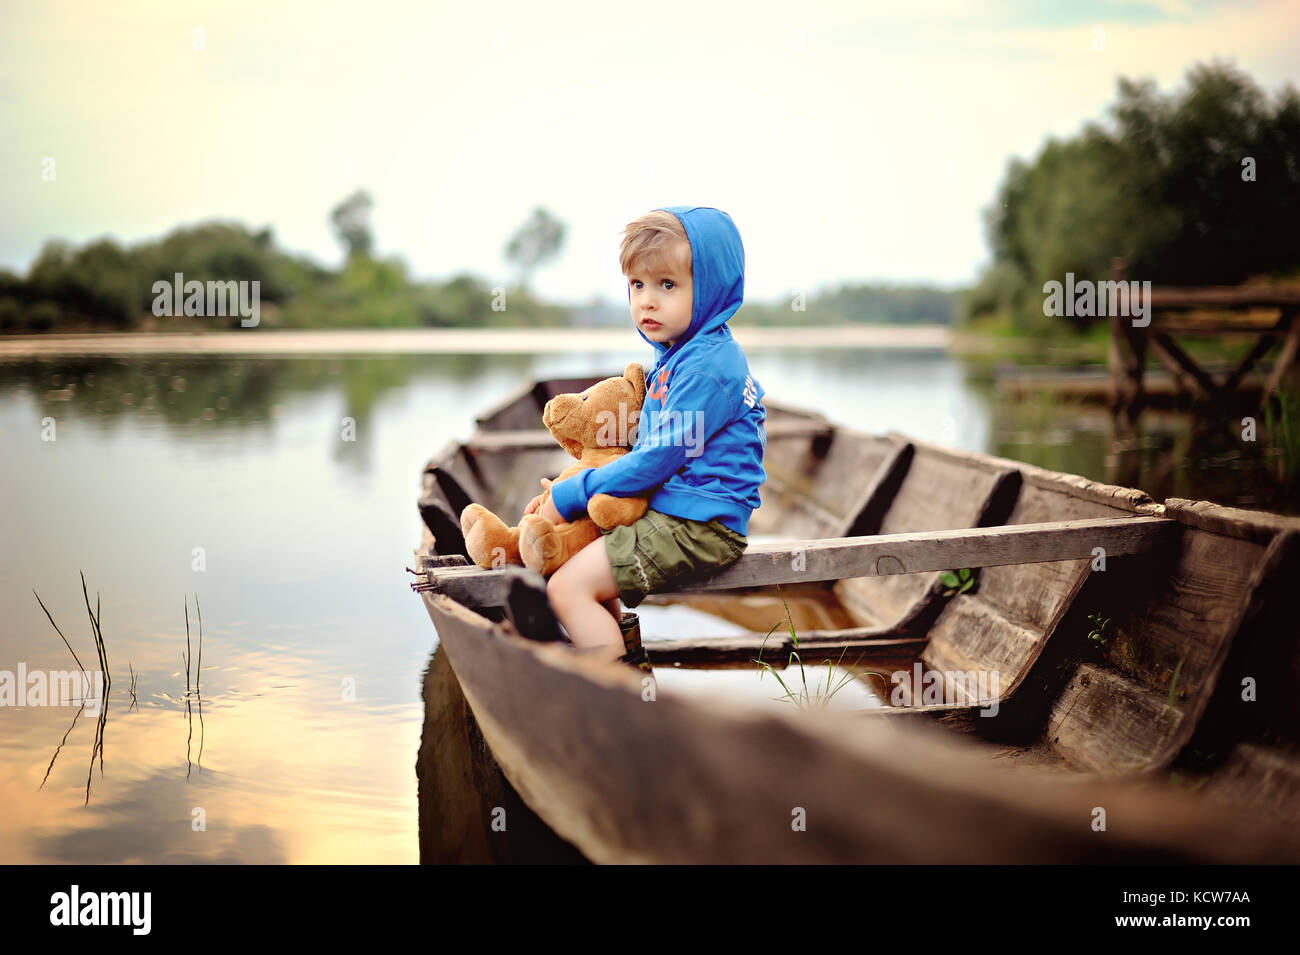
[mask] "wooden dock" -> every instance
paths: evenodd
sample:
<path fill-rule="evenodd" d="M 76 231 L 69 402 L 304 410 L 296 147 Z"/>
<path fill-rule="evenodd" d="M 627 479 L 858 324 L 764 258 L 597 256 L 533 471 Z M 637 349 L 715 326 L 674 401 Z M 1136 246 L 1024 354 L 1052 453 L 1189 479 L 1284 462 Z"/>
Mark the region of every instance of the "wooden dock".
<path fill-rule="evenodd" d="M 1240 392 L 1247 387 L 1247 375 L 1276 345 L 1281 347 L 1271 368 L 1258 387 L 1258 397 L 1251 402 L 1259 412 L 1294 371 L 1300 344 L 1300 289 L 1282 289 L 1265 286 L 1208 287 L 1150 287 L 1148 325 L 1136 326 L 1132 318 L 1111 314 L 1108 358 L 1113 406 L 1126 426 L 1134 424 L 1151 397 L 1145 373 L 1148 350 L 1163 365 L 1173 383 L 1176 395 L 1192 404 L 1222 409 L 1239 403 Z M 1235 366 L 1215 375 L 1185 351 L 1176 339 L 1183 337 L 1215 337 L 1223 335 L 1246 336 L 1255 341 Z M 1114 260 L 1114 282 L 1126 281 L 1126 268 L 1123 259 Z"/>

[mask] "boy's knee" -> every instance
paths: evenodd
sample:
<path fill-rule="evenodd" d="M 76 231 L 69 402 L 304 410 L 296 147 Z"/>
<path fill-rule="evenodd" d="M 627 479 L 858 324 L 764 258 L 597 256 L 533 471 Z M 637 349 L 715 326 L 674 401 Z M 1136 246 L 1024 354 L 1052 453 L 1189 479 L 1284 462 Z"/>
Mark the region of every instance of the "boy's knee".
<path fill-rule="evenodd" d="M 597 602 L 597 596 L 590 582 L 580 577 L 558 571 L 547 580 L 547 595 L 553 605 L 571 606 L 576 603 Z"/>
<path fill-rule="evenodd" d="M 554 602 L 562 601 L 568 598 L 572 592 L 567 582 L 567 578 L 562 576 L 557 572 L 547 579 L 546 588 L 548 597 Z"/>

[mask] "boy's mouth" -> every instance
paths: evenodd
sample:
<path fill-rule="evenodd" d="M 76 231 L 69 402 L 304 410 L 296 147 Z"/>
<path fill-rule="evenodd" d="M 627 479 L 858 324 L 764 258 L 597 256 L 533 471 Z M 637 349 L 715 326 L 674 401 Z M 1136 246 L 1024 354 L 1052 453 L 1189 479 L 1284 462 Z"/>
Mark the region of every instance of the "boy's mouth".
<path fill-rule="evenodd" d="M 644 319 L 642 322 L 642 326 L 647 329 L 654 330 L 661 327 L 661 323 L 651 319 Z"/>

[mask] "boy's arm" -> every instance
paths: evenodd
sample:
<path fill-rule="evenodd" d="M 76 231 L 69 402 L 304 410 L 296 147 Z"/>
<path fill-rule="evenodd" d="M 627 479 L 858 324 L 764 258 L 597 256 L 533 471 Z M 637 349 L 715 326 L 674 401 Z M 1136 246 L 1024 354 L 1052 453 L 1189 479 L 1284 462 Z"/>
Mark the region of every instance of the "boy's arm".
<path fill-rule="evenodd" d="M 629 497 L 659 486 L 680 469 L 689 457 L 701 454 L 704 442 L 731 421 L 735 400 L 721 383 L 709 375 L 696 373 L 676 382 L 667 402 L 652 423 L 644 414 L 638 421 L 638 442 L 629 453 L 610 463 L 595 469 L 588 469 L 551 485 L 551 501 L 565 521 L 571 521 L 585 512 L 590 497 L 602 493 L 618 497 Z"/>

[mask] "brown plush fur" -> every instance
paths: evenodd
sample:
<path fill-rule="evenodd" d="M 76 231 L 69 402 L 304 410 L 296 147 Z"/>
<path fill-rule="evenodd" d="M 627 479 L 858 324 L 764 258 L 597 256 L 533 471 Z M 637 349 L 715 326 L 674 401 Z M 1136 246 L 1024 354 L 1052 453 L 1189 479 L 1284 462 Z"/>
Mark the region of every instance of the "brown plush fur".
<path fill-rule="evenodd" d="M 643 497 L 619 498 L 597 493 L 588 502 L 587 517 L 555 525 L 536 514 L 527 514 L 512 528 L 485 507 L 471 503 L 461 514 L 461 525 L 470 557 L 480 567 L 489 568 L 521 563 L 548 576 L 589 543 L 601 536 L 600 530 L 633 523 L 645 514 L 652 488 Z M 578 394 L 559 394 L 546 403 L 541 420 L 562 447 L 577 460 L 556 477 L 557 482 L 586 469 L 599 467 L 628 453 L 635 441 L 636 427 L 646 391 L 645 375 L 640 363 L 628 363 L 622 376 L 606 379 Z M 549 488 L 542 495 L 543 501 L 550 499 Z M 620 422 L 625 422 L 625 434 L 620 434 Z"/>

